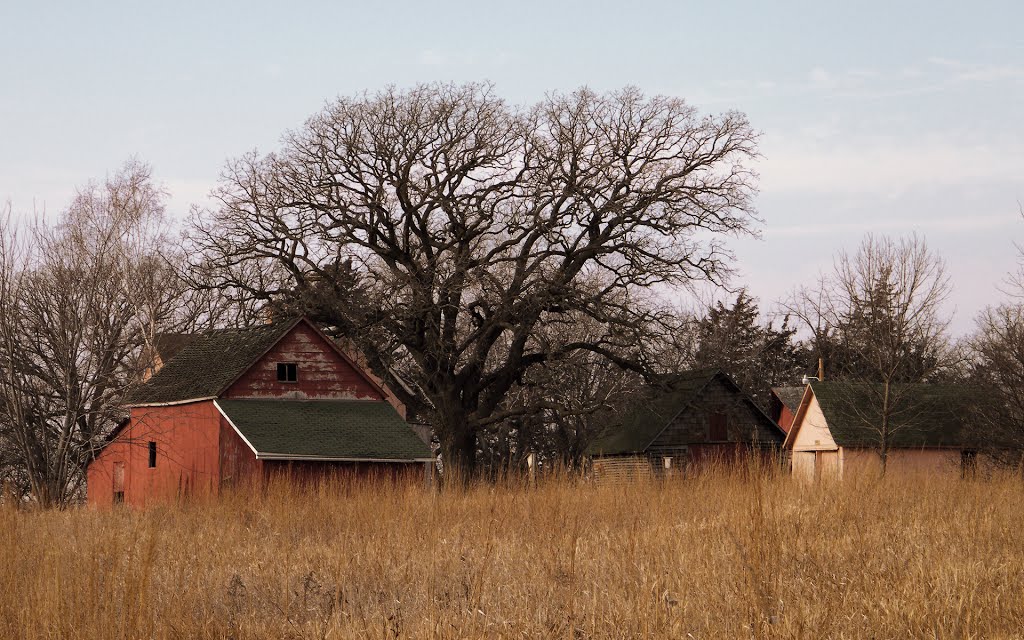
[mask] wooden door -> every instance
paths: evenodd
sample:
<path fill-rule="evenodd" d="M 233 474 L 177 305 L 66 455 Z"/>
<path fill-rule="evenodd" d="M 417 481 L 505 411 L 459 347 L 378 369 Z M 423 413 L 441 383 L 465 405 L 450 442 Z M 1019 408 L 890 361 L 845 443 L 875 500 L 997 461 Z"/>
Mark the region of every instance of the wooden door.
<path fill-rule="evenodd" d="M 122 503 L 124 499 L 125 470 L 123 462 L 115 462 L 113 466 L 113 501 L 115 504 Z"/>
<path fill-rule="evenodd" d="M 839 458 L 838 451 L 815 451 L 815 480 L 817 481 L 823 478 L 827 480 L 834 480 L 839 478 Z"/>

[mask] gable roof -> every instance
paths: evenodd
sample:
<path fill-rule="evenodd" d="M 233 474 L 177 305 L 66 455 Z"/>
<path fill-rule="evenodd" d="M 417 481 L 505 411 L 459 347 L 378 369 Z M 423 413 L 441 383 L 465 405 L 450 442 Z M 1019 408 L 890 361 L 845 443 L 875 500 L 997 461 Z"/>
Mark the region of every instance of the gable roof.
<path fill-rule="evenodd" d="M 977 447 L 979 435 L 970 429 L 970 418 L 973 408 L 979 402 L 979 389 L 962 385 L 938 384 L 906 384 L 894 386 L 892 391 L 898 399 L 895 410 L 890 418 L 892 426 L 890 448 Z M 878 426 L 881 422 L 880 400 L 883 390 L 882 384 L 843 382 L 811 382 L 803 398 L 793 427 L 787 437 L 785 446 L 789 447 L 795 439 L 812 398 L 816 398 L 835 442 L 840 447 L 876 447 L 879 441 Z"/>
<path fill-rule="evenodd" d="M 215 404 L 259 459 L 275 460 L 374 461 L 411 462 L 433 460 L 430 449 L 399 415 L 391 404 L 385 401 L 359 400 L 284 400 L 218 399 Z"/>
<path fill-rule="evenodd" d="M 266 353 L 301 320 L 294 319 L 243 329 L 227 329 L 211 330 L 195 334 L 157 373 L 144 384 L 132 391 L 125 400 L 126 404 L 135 405 L 171 403 L 194 399 L 216 397 Z"/>
<path fill-rule="evenodd" d="M 678 375 L 666 383 L 664 388 L 650 388 L 637 400 L 628 405 L 620 414 L 620 419 L 606 428 L 604 432 L 588 446 L 588 455 L 616 455 L 644 452 L 669 423 L 696 398 L 699 393 L 719 372 L 715 370 L 695 370 Z"/>
<path fill-rule="evenodd" d="M 163 364 L 168 362 L 198 336 L 194 333 L 158 333 L 154 335 L 152 347 L 155 354 Z"/>
<path fill-rule="evenodd" d="M 804 393 L 804 386 L 787 386 L 785 387 L 774 387 L 770 389 L 772 393 L 781 403 L 784 406 L 794 413 L 797 411 Z"/>
<path fill-rule="evenodd" d="M 728 375 L 717 369 L 701 369 L 674 375 L 662 388 L 651 388 L 639 399 L 620 412 L 620 419 L 610 426 L 586 448 L 588 455 L 619 455 L 645 452 L 670 423 L 697 400 L 703 390 L 715 379 L 720 379 L 728 386 L 741 395 L 751 409 L 764 417 L 764 424 L 778 431 L 780 441 L 784 431 L 761 410 L 753 401 Z"/>

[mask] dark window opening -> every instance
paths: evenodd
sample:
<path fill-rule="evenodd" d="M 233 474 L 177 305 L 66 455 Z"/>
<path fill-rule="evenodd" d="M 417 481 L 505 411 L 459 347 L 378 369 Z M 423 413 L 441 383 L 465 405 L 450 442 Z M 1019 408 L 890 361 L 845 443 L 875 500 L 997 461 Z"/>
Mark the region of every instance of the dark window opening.
<path fill-rule="evenodd" d="M 963 450 L 961 453 L 961 473 L 962 477 L 970 477 L 974 475 L 977 465 L 977 451 L 973 450 Z"/>
<path fill-rule="evenodd" d="M 148 442 L 148 468 L 156 468 L 157 452 L 157 442 Z"/>
<path fill-rule="evenodd" d="M 116 506 L 116 504 L 123 504 L 124 500 L 124 491 L 115 491 L 113 494 L 113 502 Z"/>
<path fill-rule="evenodd" d="M 724 441 L 728 439 L 727 418 L 725 413 L 721 412 L 714 412 L 709 415 L 709 441 Z"/>
<path fill-rule="evenodd" d="M 297 363 L 277 363 L 277 380 L 280 382 L 297 382 Z"/>

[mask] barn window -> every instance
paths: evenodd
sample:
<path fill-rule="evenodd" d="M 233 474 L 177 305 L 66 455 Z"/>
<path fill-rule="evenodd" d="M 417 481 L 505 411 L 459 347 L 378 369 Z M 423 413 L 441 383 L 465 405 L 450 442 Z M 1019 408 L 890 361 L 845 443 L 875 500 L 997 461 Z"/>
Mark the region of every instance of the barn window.
<path fill-rule="evenodd" d="M 728 439 L 728 431 L 726 413 L 719 411 L 709 413 L 709 441 L 724 441 Z"/>
<path fill-rule="evenodd" d="M 113 494 L 113 504 L 123 504 L 124 500 L 124 491 L 115 491 Z"/>
<path fill-rule="evenodd" d="M 280 382 L 297 382 L 297 363 L 277 363 L 277 380 Z"/>
<path fill-rule="evenodd" d="M 148 443 L 148 468 L 156 468 L 157 452 L 157 443 L 152 441 Z"/>

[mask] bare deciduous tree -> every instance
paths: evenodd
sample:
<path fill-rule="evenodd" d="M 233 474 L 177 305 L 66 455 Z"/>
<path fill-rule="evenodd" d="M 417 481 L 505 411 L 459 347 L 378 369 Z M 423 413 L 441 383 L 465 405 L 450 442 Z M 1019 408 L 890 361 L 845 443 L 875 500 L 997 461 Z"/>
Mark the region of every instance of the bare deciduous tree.
<path fill-rule="evenodd" d="M 991 394 L 990 401 L 979 405 L 976 418 L 992 446 L 990 452 L 994 458 L 1013 465 L 1020 465 L 1024 444 L 1024 304 L 1016 303 L 986 309 L 979 317 L 977 331 L 971 343 L 975 358 L 974 381 Z"/>
<path fill-rule="evenodd" d="M 57 225 L 40 220 L 19 226 L 8 216 L 0 227 L 0 445 L 15 461 L 10 479 L 42 506 L 62 506 L 75 498 L 82 489 L 84 466 L 93 458 L 104 437 L 124 415 L 118 403 L 125 390 L 136 381 L 142 349 L 173 314 L 181 283 L 159 251 L 166 243 L 163 215 L 163 193 L 153 184 L 148 166 L 132 162 L 102 185 L 92 184 L 81 190 Z"/>
<path fill-rule="evenodd" d="M 620 329 L 647 325 L 656 314 L 639 293 L 653 285 L 722 280 L 730 268 L 721 235 L 753 233 L 754 175 L 746 164 L 755 154 L 756 136 L 740 113 L 704 117 L 680 99 L 646 98 L 633 89 L 602 95 L 584 89 L 570 95 L 553 95 L 529 109 L 510 108 L 485 85 L 432 85 L 336 101 L 284 139 L 282 151 L 261 157 L 252 154 L 230 164 L 217 194 L 219 209 L 198 219 L 195 234 L 196 253 L 220 274 L 219 284 L 271 299 L 277 285 L 264 290 L 240 276 L 249 264 L 270 265 L 288 275 L 288 287 L 301 295 L 316 284 L 331 286 L 340 264 L 352 264 L 358 279 L 347 304 L 330 307 L 331 317 L 321 318 L 358 343 L 376 372 L 388 379 L 392 361 L 400 356 L 414 363 L 415 381 L 426 397 L 447 466 L 473 471 L 478 431 L 529 409 L 503 405 L 508 392 L 535 366 L 585 350 L 627 365 L 637 364 L 619 350 Z M 568 313 L 590 317 L 603 330 L 580 340 L 548 342 L 538 330 Z"/>
<path fill-rule="evenodd" d="M 864 382 L 846 408 L 874 438 L 884 471 L 893 436 L 901 430 L 919 427 L 913 416 L 922 415 L 921 407 L 910 407 L 909 385 L 934 380 L 951 366 L 957 355 L 947 336 L 948 320 L 941 308 L 951 288 L 944 261 L 930 250 L 922 238 L 914 236 L 898 240 L 868 235 L 855 255 L 840 253 L 832 274 L 823 277 L 816 288 L 800 288 L 783 307 L 807 324 L 818 353 L 833 356 L 825 365 L 828 378 Z"/>

